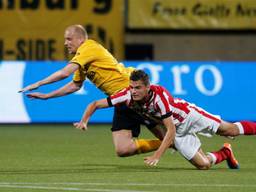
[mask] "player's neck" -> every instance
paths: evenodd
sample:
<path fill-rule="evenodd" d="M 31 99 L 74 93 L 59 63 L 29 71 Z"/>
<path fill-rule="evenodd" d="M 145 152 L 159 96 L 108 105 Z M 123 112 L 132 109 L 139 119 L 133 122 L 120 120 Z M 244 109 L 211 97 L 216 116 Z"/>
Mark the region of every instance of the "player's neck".
<path fill-rule="evenodd" d="M 144 104 L 150 101 L 152 97 L 153 92 L 150 90 L 149 90 L 147 94 L 145 96 L 140 102 L 139 100 L 139 103 Z"/>

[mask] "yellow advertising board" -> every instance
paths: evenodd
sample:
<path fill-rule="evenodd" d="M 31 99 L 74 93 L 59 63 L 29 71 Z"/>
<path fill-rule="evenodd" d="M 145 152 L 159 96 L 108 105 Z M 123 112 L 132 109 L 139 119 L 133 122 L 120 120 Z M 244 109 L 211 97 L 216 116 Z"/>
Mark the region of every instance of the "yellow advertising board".
<path fill-rule="evenodd" d="M 226 29 L 238 30 L 249 29 L 256 29 L 256 0 L 128 0 L 128 11 L 127 26 L 131 29 Z"/>
<path fill-rule="evenodd" d="M 90 38 L 95 39 L 113 53 L 117 59 L 123 59 L 124 46 L 123 17 L 123 0 L 10 0 L 0 0 L 0 60 L 63 60 L 68 59 L 64 46 L 64 31 L 67 26 L 74 24 L 80 24 L 86 27 Z"/>

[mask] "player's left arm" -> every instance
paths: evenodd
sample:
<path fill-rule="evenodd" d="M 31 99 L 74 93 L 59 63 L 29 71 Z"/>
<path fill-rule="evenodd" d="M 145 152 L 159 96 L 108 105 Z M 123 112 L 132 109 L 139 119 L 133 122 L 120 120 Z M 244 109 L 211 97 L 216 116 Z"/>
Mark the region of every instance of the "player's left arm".
<path fill-rule="evenodd" d="M 25 95 L 29 98 L 34 99 L 40 99 L 44 100 L 52 98 L 64 96 L 75 92 L 79 90 L 82 87 L 83 83 L 84 82 L 77 82 L 71 81 L 62 87 L 49 93 L 44 93 L 36 92 L 28 93 Z"/>
<path fill-rule="evenodd" d="M 23 92 L 35 90 L 36 89 L 43 85 L 44 85 L 59 81 L 68 77 L 77 70 L 78 70 L 79 67 L 80 66 L 74 63 L 70 63 L 63 68 L 50 75 L 42 80 L 38 81 L 37 82 L 27 86 L 26 87 L 19 90 L 19 92 Z"/>
<path fill-rule="evenodd" d="M 73 124 L 75 127 L 75 128 L 83 130 L 87 130 L 87 125 L 90 118 L 97 109 L 105 108 L 110 107 L 110 106 L 107 99 L 100 99 L 102 100 L 98 100 L 93 102 L 89 104 L 85 110 L 81 120 L 79 121 L 81 122 L 77 122 Z"/>
<path fill-rule="evenodd" d="M 126 97 L 120 97 L 120 95 L 122 96 L 124 95 L 121 91 L 113 95 L 108 97 L 108 98 L 95 101 L 89 104 L 85 110 L 82 118 L 81 121 L 73 124 L 75 127 L 76 128 L 83 130 L 87 130 L 87 125 L 90 118 L 97 109 L 105 108 L 115 106 L 126 101 Z"/>
<path fill-rule="evenodd" d="M 147 165 L 152 166 L 156 166 L 159 161 L 161 157 L 164 153 L 170 146 L 174 144 L 174 142 L 176 131 L 175 131 L 176 129 L 171 117 L 166 117 L 168 118 L 163 119 L 163 123 L 167 130 L 167 131 L 163 140 L 160 146 L 157 151 L 155 151 L 153 155 L 145 158 L 144 161 Z"/>

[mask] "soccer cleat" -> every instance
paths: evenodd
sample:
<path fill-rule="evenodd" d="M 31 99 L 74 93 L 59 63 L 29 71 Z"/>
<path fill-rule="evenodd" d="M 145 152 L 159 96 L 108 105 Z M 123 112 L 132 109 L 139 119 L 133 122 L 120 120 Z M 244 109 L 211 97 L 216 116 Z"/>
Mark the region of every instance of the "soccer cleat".
<path fill-rule="evenodd" d="M 227 160 L 226 158 L 228 166 L 231 169 L 239 169 L 239 164 L 234 155 L 231 147 L 231 144 L 227 143 L 224 143 L 223 148 L 226 155 L 227 155 Z M 229 153 L 227 151 L 228 149 Z"/>

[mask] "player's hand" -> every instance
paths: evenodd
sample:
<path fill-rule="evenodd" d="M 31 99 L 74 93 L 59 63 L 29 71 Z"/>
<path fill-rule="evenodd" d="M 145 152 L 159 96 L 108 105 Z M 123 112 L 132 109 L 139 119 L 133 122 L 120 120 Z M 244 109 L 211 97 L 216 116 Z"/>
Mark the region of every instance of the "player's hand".
<path fill-rule="evenodd" d="M 40 99 L 45 100 L 49 98 L 47 94 L 40 93 L 38 92 L 33 92 L 35 93 L 30 93 L 26 94 L 27 97 L 31 99 Z"/>
<path fill-rule="evenodd" d="M 86 123 L 82 121 L 74 123 L 73 124 L 75 128 L 76 128 L 84 131 L 88 129 L 87 127 L 87 123 Z"/>
<path fill-rule="evenodd" d="M 20 93 L 33 90 L 37 89 L 39 86 L 40 88 L 40 86 L 39 82 L 36 82 L 36 83 L 29 85 L 24 88 L 22 88 L 22 89 L 18 91 Z"/>
<path fill-rule="evenodd" d="M 149 166 L 156 166 L 158 164 L 159 160 L 159 158 L 154 157 L 154 154 L 153 156 L 145 157 L 144 159 L 144 163 Z"/>

